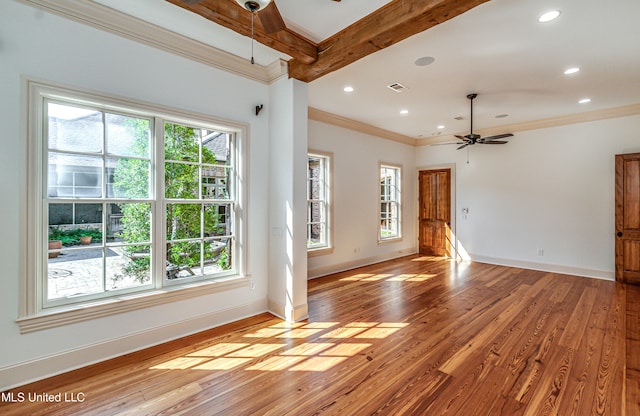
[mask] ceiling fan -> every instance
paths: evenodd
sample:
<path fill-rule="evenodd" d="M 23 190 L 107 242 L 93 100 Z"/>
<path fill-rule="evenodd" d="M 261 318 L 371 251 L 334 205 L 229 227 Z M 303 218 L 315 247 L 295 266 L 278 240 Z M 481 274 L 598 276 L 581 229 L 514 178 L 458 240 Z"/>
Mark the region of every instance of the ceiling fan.
<path fill-rule="evenodd" d="M 286 25 L 274 1 L 272 0 L 233 0 L 238 4 L 248 10 L 252 13 L 256 13 L 263 27 L 264 33 L 269 34 L 275 33 L 280 31 L 286 29 Z M 188 4 L 193 5 L 201 2 L 203 0 L 182 0 Z M 342 0 L 332 0 L 339 3 Z"/>
<path fill-rule="evenodd" d="M 248 10 L 251 14 L 251 64 L 255 64 L 253 53 L 254 31 L 254 17 L 257 15 L 262 25 L 263 31 L 265 34 L 269 35 L 286 29 L 286 25 L 274 1 L 272 0 L 233 0 L 234 2 Z M 195 5 L 204 0 L 181 0 L 188 5 Z M 339 2 L 342 0 L 332 0 L 335 2 Z"/>
<path fill-rule="evenodd" d="M 512 137 L 514 135 L 510 133 L 501 134 L 487 137 L 484 138 L 477 134 L 473 133 L 473 101 L 477 96 L 477 94 L 473 93 L 466 96 L 470 101 L 471 110 L 470 113 L 470 133 L 464 136 L 456 135 L 454 136 L 462 141 L 456 143 L 454 144 L 461 145 L 456 149 L 458 150 L 462 149 L 468 146 L 478 144 L 505 144 L 509 141 L 500 140 L 508 137 Z"/>

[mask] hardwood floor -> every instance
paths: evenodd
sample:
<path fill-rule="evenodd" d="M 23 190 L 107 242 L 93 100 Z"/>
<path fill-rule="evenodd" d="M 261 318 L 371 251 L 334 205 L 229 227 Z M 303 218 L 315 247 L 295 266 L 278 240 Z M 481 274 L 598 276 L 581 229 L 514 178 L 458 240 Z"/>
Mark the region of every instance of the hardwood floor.
<path fill-rule="evenodd" d="M 265 314 L 15 389 L 9 393 L 26 395 L 23 403 L 0 403 L 0 415 L 122 414 L 251 415 L 547 415 L 640 415 L 640 288 L 607 281 L 468 262 L 458 263 L 442 259 L 411 256 L 309 281 L 309 320 L 290 325 Z M 29 393 L 63 394 L 83 401 L 63 403 L 27 400 Z"/>

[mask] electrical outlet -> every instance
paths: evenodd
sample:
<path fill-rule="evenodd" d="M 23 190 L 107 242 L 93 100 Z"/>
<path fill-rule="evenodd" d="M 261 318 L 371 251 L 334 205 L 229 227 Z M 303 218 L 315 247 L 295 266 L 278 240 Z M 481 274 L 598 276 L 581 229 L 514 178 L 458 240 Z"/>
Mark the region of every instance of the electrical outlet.
<path fill-rule="evenodd" d="M 255 279 L 254 281 L 253 279 L 249 281 L 249 289 L 251 290 L 255 290 L 256 286 L 255 285 Z"/>
<path fill-rule="evenodd" d="M 544 250 L 545 249 L 539 248 L 537 252 L 537 255 L 540 256 L 544 256 Z"/>

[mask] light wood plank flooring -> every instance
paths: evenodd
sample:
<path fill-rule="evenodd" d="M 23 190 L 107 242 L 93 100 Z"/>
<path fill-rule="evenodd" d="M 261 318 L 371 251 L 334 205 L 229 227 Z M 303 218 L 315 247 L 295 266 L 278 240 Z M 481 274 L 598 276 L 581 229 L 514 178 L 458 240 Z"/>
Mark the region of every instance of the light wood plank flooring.
<path fill-rule="evenodd" d="M 411 256 L 313 280 L 309 284 L 309 320 L 288 325 L 268 313 L 5 392 L 25 395 L 25 403 L 0 403 L 0 415 L 128 414 L 133 415 L 425 415 L 640 415 L 640 288 L 601 280 L 467 262 L 460 263 L 436 258 Z M 84 401 L 63 403 L 31 402 L 26 397 L 35 393 L 63 394 Z"/>

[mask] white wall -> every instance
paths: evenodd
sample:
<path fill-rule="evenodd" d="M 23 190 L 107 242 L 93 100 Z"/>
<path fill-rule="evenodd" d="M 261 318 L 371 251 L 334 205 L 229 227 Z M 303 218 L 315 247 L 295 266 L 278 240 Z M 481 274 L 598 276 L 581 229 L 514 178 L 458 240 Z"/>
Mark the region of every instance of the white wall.
<path fill-rule="evenodd" d="M 309 120 L 309 149 L 333 153 L 333 253 L 308 258 L 309 277 L 314 277 L 371 263 L 414 253 L 417 246 L 416 219 L 416 190 L 417 174 L 415 170 L 415 151 L 414 147 L 316 121 Z M 403 179 L 402 184 L 402 227 L 403 240 L 391 243 L 378 244 L 379 216 L 379 162 L 393 163 L 402 166 Z"/>
<path fill-rule="evenodd" d="M 0 1 L 0 123 L 2 127 L 0 161 L 0 195 L 4 196 L 0 209 L 0 256 L 2 288 L 0 298 L 0 389 L 77 366 L 234 320 L 266 310 L 268 282 L 268 212 L 259 205 L 268 199 L 268 145 L 268 107 L 257 118 L 253 112 L 254 105 L 269 101 L 269 87 L 43 12 L 13 1 Z M 18 275 L 24 272 L 17 261 L 22 241 L 21 224 L 25 208 L 20 202 L 25 183 L 24 169 L 25 146 L 21 139 L 24 123 L 21 77 L 29 77 L 135 99 L 184 110 L 189 110 L 249 124 L 249 176 L 248 217 L 249 271 L 253 273 L 256 289 L 242 288 L 127 313 L 22 335 L 15 321 L 18 314 Z"/>
<path fill-rule="evenodd" d="M 516 133 L 507 145 L 469 147 L 469 164 L 466 164 L 467 150 L 456 151 L 456 146 L 427 146 L 417 148 L 416 160 L 417 168 L 446 163 L 456 163 L 456 234 L 461 245 L 474 260 L 610 279 L 614 279 L 614 154 L 640 152 L 640 115 Z M 469 214 L 465 220 L 462 208 L 469 208 Z M 543 256 L 538 255 L 538 249 L 543 249 Z"/>

